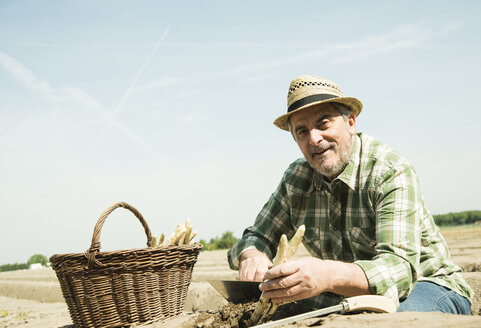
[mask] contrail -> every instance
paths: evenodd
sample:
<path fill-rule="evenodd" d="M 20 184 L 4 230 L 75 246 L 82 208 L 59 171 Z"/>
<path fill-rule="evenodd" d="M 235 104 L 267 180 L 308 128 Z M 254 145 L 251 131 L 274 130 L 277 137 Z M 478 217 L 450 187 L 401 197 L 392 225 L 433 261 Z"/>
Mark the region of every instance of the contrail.
<path fill-rule="evenodd" d="M 100 137 L 97 143 L 97 147 L 100 143 L 109 130 L 113 122 L 122 108 L 126 100 L 129 96 L 133 89 L 137 81 L 147 66 L 151 59 L 158 49 L 163 41 L 166 37 L 169 31 L 168 27 L 164 32 L 159 40 L 135 76 L 130 85 L 117 106 L 110 117 L 111 119 L 108 124 L 106 128 Z"/>
<path fill-rule="evenodd" d="M 152 153 L 156 158 L 162 158 L 155 148 L 128 127 L 114 121 L 109 112 L 92 96 L 83 90 L 75 88 L 65 87 L 54 87 L 49 82 L 40 79 L 24 65 L 15 59 L 0 51 L 0 67 L 6 71 L 26 89 L 39 94 L 51 101 L 56 102 L 69 101 L 82 104 L 99 114 L 99 117 L 112 124 L 129 138 L 145 149 Z"/>

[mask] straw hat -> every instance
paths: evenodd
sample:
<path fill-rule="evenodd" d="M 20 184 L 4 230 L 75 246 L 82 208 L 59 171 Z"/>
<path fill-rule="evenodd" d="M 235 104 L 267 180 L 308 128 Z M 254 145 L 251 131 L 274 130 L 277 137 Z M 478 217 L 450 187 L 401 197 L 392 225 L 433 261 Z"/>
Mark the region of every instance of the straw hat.
<path fill-rule="evenodd" d="M 287 113 L 277 118 L 274 122 L 276 126 L 284 130 L 289 131 L 288 120 L 292 114 L 301 110 L 323 103 L 337 103 L 345 105 L 351 109 L 356 116 L 358 116 L 362 108 L 362 104 L 360 100 L 350 97 L 345 97 L 339 87 L 333 82 L 327 79 L 309 75 L 302 75 L 291 82 L 289 89 L 287 98 L 288 106 Z"/>

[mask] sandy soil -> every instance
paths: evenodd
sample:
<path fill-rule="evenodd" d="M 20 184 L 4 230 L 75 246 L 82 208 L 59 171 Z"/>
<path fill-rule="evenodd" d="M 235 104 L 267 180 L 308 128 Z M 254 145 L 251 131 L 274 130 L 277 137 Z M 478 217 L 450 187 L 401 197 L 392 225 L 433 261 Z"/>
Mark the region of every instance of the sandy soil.
<path fill-rule="evenodd" d="M 406 313 L 384 314 L 332 315 L 323 318 L 311 319 L 284 326 L 285 327 L 344 327 L 352 325 L 358 327 L 383 327 L 387 325 L 391 328 L 413 325 L 420 327 L 481 327 L 481 227 L 444 229 L 443 234 L 448 242 L 452 256 L 457 264 L 463 268 L 465 276 L 476 294 L 473 304 L 471 316 L 459 316 L 436 313 L 420 313 L 414 312 Z M 58 327 L 69 328 L 73 327 L 54 272 L 50 269 L 40 269 L 40 270 L 0 273 L 0 328 L 7 327 Z M 199 319 L 202 315 L 207 319 L 222 312 L 221 310 L 227 303 L 210 285 L 207 281 L 211 279 L 232 279 L 236 278 L 236 272 L 229 269 L 226 260 L 226 251 L 201 252 L 195 267 L 183 315 L 178 317 L 144 326 L 149 328 L 192 327 L 208 327 L 209 323 L 202 325 Z M 308 255 L 305 249 L 300 249 L 298 256 Z"/>

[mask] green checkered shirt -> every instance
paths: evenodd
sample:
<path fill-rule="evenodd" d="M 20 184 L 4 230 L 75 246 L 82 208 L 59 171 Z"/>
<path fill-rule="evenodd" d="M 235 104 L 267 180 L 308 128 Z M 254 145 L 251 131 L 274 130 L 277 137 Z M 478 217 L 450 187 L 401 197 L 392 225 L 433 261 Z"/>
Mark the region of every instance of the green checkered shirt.
<path fill-rule="evenodd" d="M 256 218 L 255 224 L 245 230 L 242 239 L 227 253 L 231 269 L 238 269 L 239 256 L 247 247 L 255 247 L 272 259 L 275 254 L 280 236 L 285 233 L 290 240 L 300 225 L 305 224 L 306 228 L 303 243 L 313 257 L 356 263 L 365 271 L 372 293 L 392 298 L 397 304 L 411 292 L 417 280 L 431 281 L 451 289 L 470 300 L 473 294 L 462 275 L 461 270 L 450 258 L 448 247 L 424 202 L 414 168 L 402 157 L 390 147 L 360 132 L 356 136 L 349 162 L 343 172 L 329 184 L 303 159 L 299 159 L 290 165 L 277 188 Z M 323 293 L 305 301 L 305 305 L 311 307 L 323 307 L 339 303 L 342 297 L 331 293 Z"/>

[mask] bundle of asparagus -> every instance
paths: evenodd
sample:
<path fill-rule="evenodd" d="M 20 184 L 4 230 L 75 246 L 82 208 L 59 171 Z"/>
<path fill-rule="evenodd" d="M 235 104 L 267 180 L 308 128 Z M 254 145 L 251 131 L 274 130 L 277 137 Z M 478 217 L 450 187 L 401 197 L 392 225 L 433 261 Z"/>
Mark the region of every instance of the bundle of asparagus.
<path fill-rule="evenodd" d="M 280 242 L 278 248 L 277 253 L 273 261 L 273 266 L 276 266 L 287 261 L 294 256 L 302 240 L 305 230 L 305 226 L 301 225 L 297 230 L 294 236 L 289 243 L 285 234 L 281 235 Z M 255 309 L 247 323 L 249 327 L 250 326 L 260 324 L 265 322 L 270 319 L 277 309 L 280 304 L 275 304 L 270 300 L 265 298 L 261 295 Z M 283 304 L 290 303 L 288 302 Z"/>
<path fill-rule="evenodd" d="M 189 245 L 193 239 L 197 235 L 197 231 L 192 231 L 192 227 L 188 218 L 183 224 L 181 223 L 178 224 L 176 229 L 170 236 L 164 244 L 165 235 L 162 233 L 159 240 L 155 234 L 152 238 L 152 243 L 151 247 L 159 247 L 173 245 Z"/>

